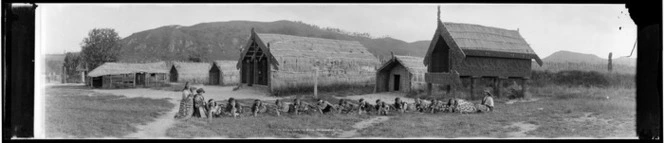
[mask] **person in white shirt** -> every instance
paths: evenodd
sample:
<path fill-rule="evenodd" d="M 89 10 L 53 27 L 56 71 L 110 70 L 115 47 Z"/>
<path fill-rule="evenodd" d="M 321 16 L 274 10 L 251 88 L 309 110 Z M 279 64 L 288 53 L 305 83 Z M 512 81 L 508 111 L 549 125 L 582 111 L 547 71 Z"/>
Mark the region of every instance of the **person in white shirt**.
<path fill-rule="evenodd" d="M 485 96 L 482 101 L 481 105 L 483 105 L 487 107 L 488 109 L 488 111 L 493 111 L 494 105 L 493 95 L 491 94 L 489 90 L 485 90 L 484 93 Z"/>

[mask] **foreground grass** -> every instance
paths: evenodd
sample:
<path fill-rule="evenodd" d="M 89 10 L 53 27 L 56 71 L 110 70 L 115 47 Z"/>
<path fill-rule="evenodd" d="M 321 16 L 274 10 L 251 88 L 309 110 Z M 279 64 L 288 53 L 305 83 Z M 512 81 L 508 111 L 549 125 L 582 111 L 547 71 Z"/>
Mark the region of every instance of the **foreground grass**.
<path fill-rule="evenodd" d="M 120 96 L 98 93 L 87 90 L 81 86 L 59 86 L 55 87 L 46 87 L 46 106 L 45 110 L 46 120 L 46 137 L 67 138 L 73 137 L 77 138 L 98 137 L 121 137 L 136 131 L 135 125 L 147 123 L 157 117 L 162 112 L 168 111 L 175 106 L 164 99 L 132 98 L 127 98 Z"/>
<path fill-rule="evenodd" d="M 309 115 L 292 116 L 288 115 L 278 117 L 270 115 L 254 117 L 243 117 L 235 119 L 231 118 L 217 118 L 209 120 L 205 119 L 193 118 L 189 120 L 180 122 L 167 131 L 167 136 L 181 138 L 190 138 L 195 137 L 199 138 L 212 137 L 243 138 L 291 138 L 314 137 L 319 137 L 332 136 L 336 131 L 351 130 L 353 123 L 358 122 L 364 119 L 370 118 L 370 116 L 359 116 L 361 117 L 342 115 L 322 115 L 315 114 Z"/>
<path fill-rule="evenodd" d="M 389 120 L 357 131 L 360 137 L 408 138 L 428 137 L 443 138 L 473 137 L 490 137 L 507 138 L 509 132 L 514 132 L 522 129 L 508 126 L 516 122 L 521 122 L 537 125 L 536 129 L 525 133 L 526 135 L 546 138 L 563 137 L 635 137 L 635 90 L 627 88 L 578 88 L 570 87 L 550 86 L 548 87 L 533 87 L 530 91 L 538 101 L 528 102 L 519 102 L 512 104 L 505 104 L 506 99 L 496 99 L 496 112 L 481 114 L 466 114 L 462 115 L 453 113 L 428 114 L 410 113 L 390 115 Z M 361 116 L 349 115 L 313 115 L 276 117 L 271 115 L 257 117 L 244 117 L 240 119 L 224 118 L 213 119 L 209 121 L 205 119 L 195 119 L 180 122 L 173 128 L 169 129 L 168 136 L 188 138 L 193 137 L 228 137 L 232 138 L 265 137 L 293 138 L 304 137 L 335 137 L 333 132 L 322 132 L 310 131 L 288 132 L 279 129 L 338 129 L 346 131 L 351 130 L 351 126 L 360 121 L 375 117 L 365 115 Z M 331 99 L 328 101 L 337 102 Z"/>
<path fill-rule="evenodd" d="M 505 104 L 504 100 L 500 100 L 496 103 L 497 111 L 492 113 L 461 115 L 457 114 L 423 115 L 416 115 L 396 116 L 385 122 L 359 131 L 361 136 L 370 137 L 447 137 L 451 138 L 460 137 L 507 137 L 505 133 L 520 130 L 516 128 L 504 128 L 515 122 L 523 122 L 540 126 L 536 129 L 525 134 L 531 136 L 551 138 L 560 137 L 635 137 L 635 94 L 634 89 L 612 88 L 607 89 L 593 88 L 577 88 L 547 87 L 545 88 L 534 88 L 533 93 L 540 100 L 532 102 Z M 587 114 L 601 120 L 573 120 L 583 118 Z M 602 123 L 602 118 L 609 121 Z"/>

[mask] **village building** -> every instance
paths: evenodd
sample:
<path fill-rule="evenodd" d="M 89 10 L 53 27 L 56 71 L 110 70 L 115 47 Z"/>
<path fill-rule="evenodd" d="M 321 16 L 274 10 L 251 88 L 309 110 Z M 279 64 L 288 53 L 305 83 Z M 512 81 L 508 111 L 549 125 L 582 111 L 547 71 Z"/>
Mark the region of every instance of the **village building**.
<path fill-rule="evenodd" d="M 87 74 L 87 80 L 91 82 L 91 86 L 94 88 L 123 88 L 146 87 L 153 87 L 160 86 L 167 84 L 168 78 L 168 71 L 165 62 L 149 63 L 121 63 L 107 62 L 94 69 Z"/>
<path fill-rule="evenodd" d="M 318 86 L 327 86 L 336 84 L 357 85 L 368 85 L 373 84 L 375 73 L 375 68 L 380 64 L 377 58 L 372 55 L 363 45 L 356 41 L 348 41 L 294 36 L 277 34 L 258 34 L 252 29 L 250 38 L 242 52 L 236 67 L 242 74 L 240 80 L 242 84 L 250 86 L 264 86 L 273 94 L 278 93 L 279 91 L 305 87 L 312 87 L 317 80 Z"/>
<path fill-rule="evenodd" d="M 192 84 L 208 84 L 210 80 L 209 76 L 209 72 L 213 64 L 209 63 L 184 62 L 179 62 L 175 61 L 177 62 L 172 62 L 172 66 L 170 66 L 169 75 L 169 81 L 174 82 L 183 83 L 188 82 Z"/>
<path fill-rule="evenodd" d="M 473 24 L 442 22 L 440 21 L 440 9 L 438 10 L 437 28 L 424 59 L 424 65 L 428 67 L 425 76 L 429 95 L 431 94 L 432 84 L 446 86 L 448 93 L 453 92 L 457 87 L 462 86 L 460 78 L 470 78 L 470 98 L 477 99 L 474 92 L 476 88 L 475 81 L 480 78 L 489 78 L 493 79 L 493 84 L 494 94 L 500 96 L 500 92 L 503 79 L 516 79 L 522 82 L 522 93 L 527 90 L 527 82 L 530 78 L 531 74 L 531 63 L 533 59 L 541 66 L 543 62 L 520 34 L 518 30 L 510 30 Z"/>
<path fill-rule="evenodd" d="M 240 80 L 240 70 L 236 68 L 237 62 L 238 61 L 230 60 L 218 60 L 213 62 L 211 67 L 209 71 L 209 84 L 212 85 L 224 85 L 222 86 L 234 85 L 238 84 Z"/>
<path fill-rule="evenodd" d="M 393 55 L 391 59 L 383 64 L 376 72 L 376 92 L 397 91 L 403 92 L 407 92 L 419 90 L 424 90 L 426 86 L 426 82 L 424 80 L 424 75 L 428 69 L 422 64 L 423 58 L 419 57 L 407 56 Z"/>

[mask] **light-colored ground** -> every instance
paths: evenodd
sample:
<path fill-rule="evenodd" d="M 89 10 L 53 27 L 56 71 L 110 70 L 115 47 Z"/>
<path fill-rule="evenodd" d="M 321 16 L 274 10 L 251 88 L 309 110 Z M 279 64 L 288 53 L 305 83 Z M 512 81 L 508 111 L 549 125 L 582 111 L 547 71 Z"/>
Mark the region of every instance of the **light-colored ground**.
<path fill-rule="evenodd" d="M 516 131 L 507 133 L 508 136 L 510 137 L 523 138 L 528 137 L 532 137 L 534 136 L 529 136 L 525 133 L 527 132 L 535 130 L 539 127 L 538 125 L 522 122 L 515 122 L 510 125 L 506 126 L 506 128 L 510 128 L 515 127 L 519 129 Z"/>
<path fill-rule="evenodd" d="M 173 118 L 177 113 L 179 108 L 179 104 L 178 101 L 174 100 L 171 97 L 169 100 L 171 103 L 176 105 L 175 107 L 165 114 L 161 115 L 156 120 L 145 125 L 140 125 L 136 128 L 138 128 L 138 132 L 125 136 L 125 137 L 130 138 L 168 138 L 166 135 L 166 131 L 176 122 Z"/>
<path fill-rule="evenodd" d="M 380 123 L 388 120 L 390 118 L 386 116 L 379 116 L 370 119 L 364 120 L 353 125 L 353 130 L 341 132 L 338 136 L 338 137 L 343 138 L 348 138 L 352 137 L 357 136 L 358 133 L 357 132 L 358 130 L 366 128 L 378 123 Z"/>

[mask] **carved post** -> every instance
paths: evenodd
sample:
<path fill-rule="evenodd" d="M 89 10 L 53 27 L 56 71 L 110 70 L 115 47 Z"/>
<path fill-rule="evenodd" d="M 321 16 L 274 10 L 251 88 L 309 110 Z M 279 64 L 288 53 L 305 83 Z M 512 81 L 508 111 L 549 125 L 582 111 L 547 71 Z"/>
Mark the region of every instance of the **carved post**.
<path fill-rule="evenodd" d="M 496 97 L 497 98 L 501 97 L 502 91 L 503 91 L 502 86 L 503 85 L 504 79 L 508 79 L 505 77 L 498 77 L 494 80 L 496 80 L 495 83 L 494 89 Z"/>
<path fill-rule="evenodd" d="M 318 67 L 314 67 L 315 72 L 314 77 L 314 96 L 315 98 L 319 97 L 317 95 L 318 87 L 317 89 L 318 85 L 318 76 L 319 72 Z"/>
<path fill-rule="evenodd" d="M 530 93 L 528 91 L 528 84 L 530 80 L 530 78 L 528 77 L 526 77 L 522 79 L 522 89 L 521 93 L 524 99 L 530 99 L 531 97 Z"/>
<path fill-rule="evenodd" d="M 470 87 L 470 100 L 474 100 L 475 99 L 475 95 L 474 91 L 476 87 L 475 88 L 475 84 L 477 77 L 474 76 L 469 79 L 471 80 Z"/>
<path fill-rule="evenodd" d="M 432 95 L 432 83 L 427 83 L 427 95 L 430 96 Z"/>

